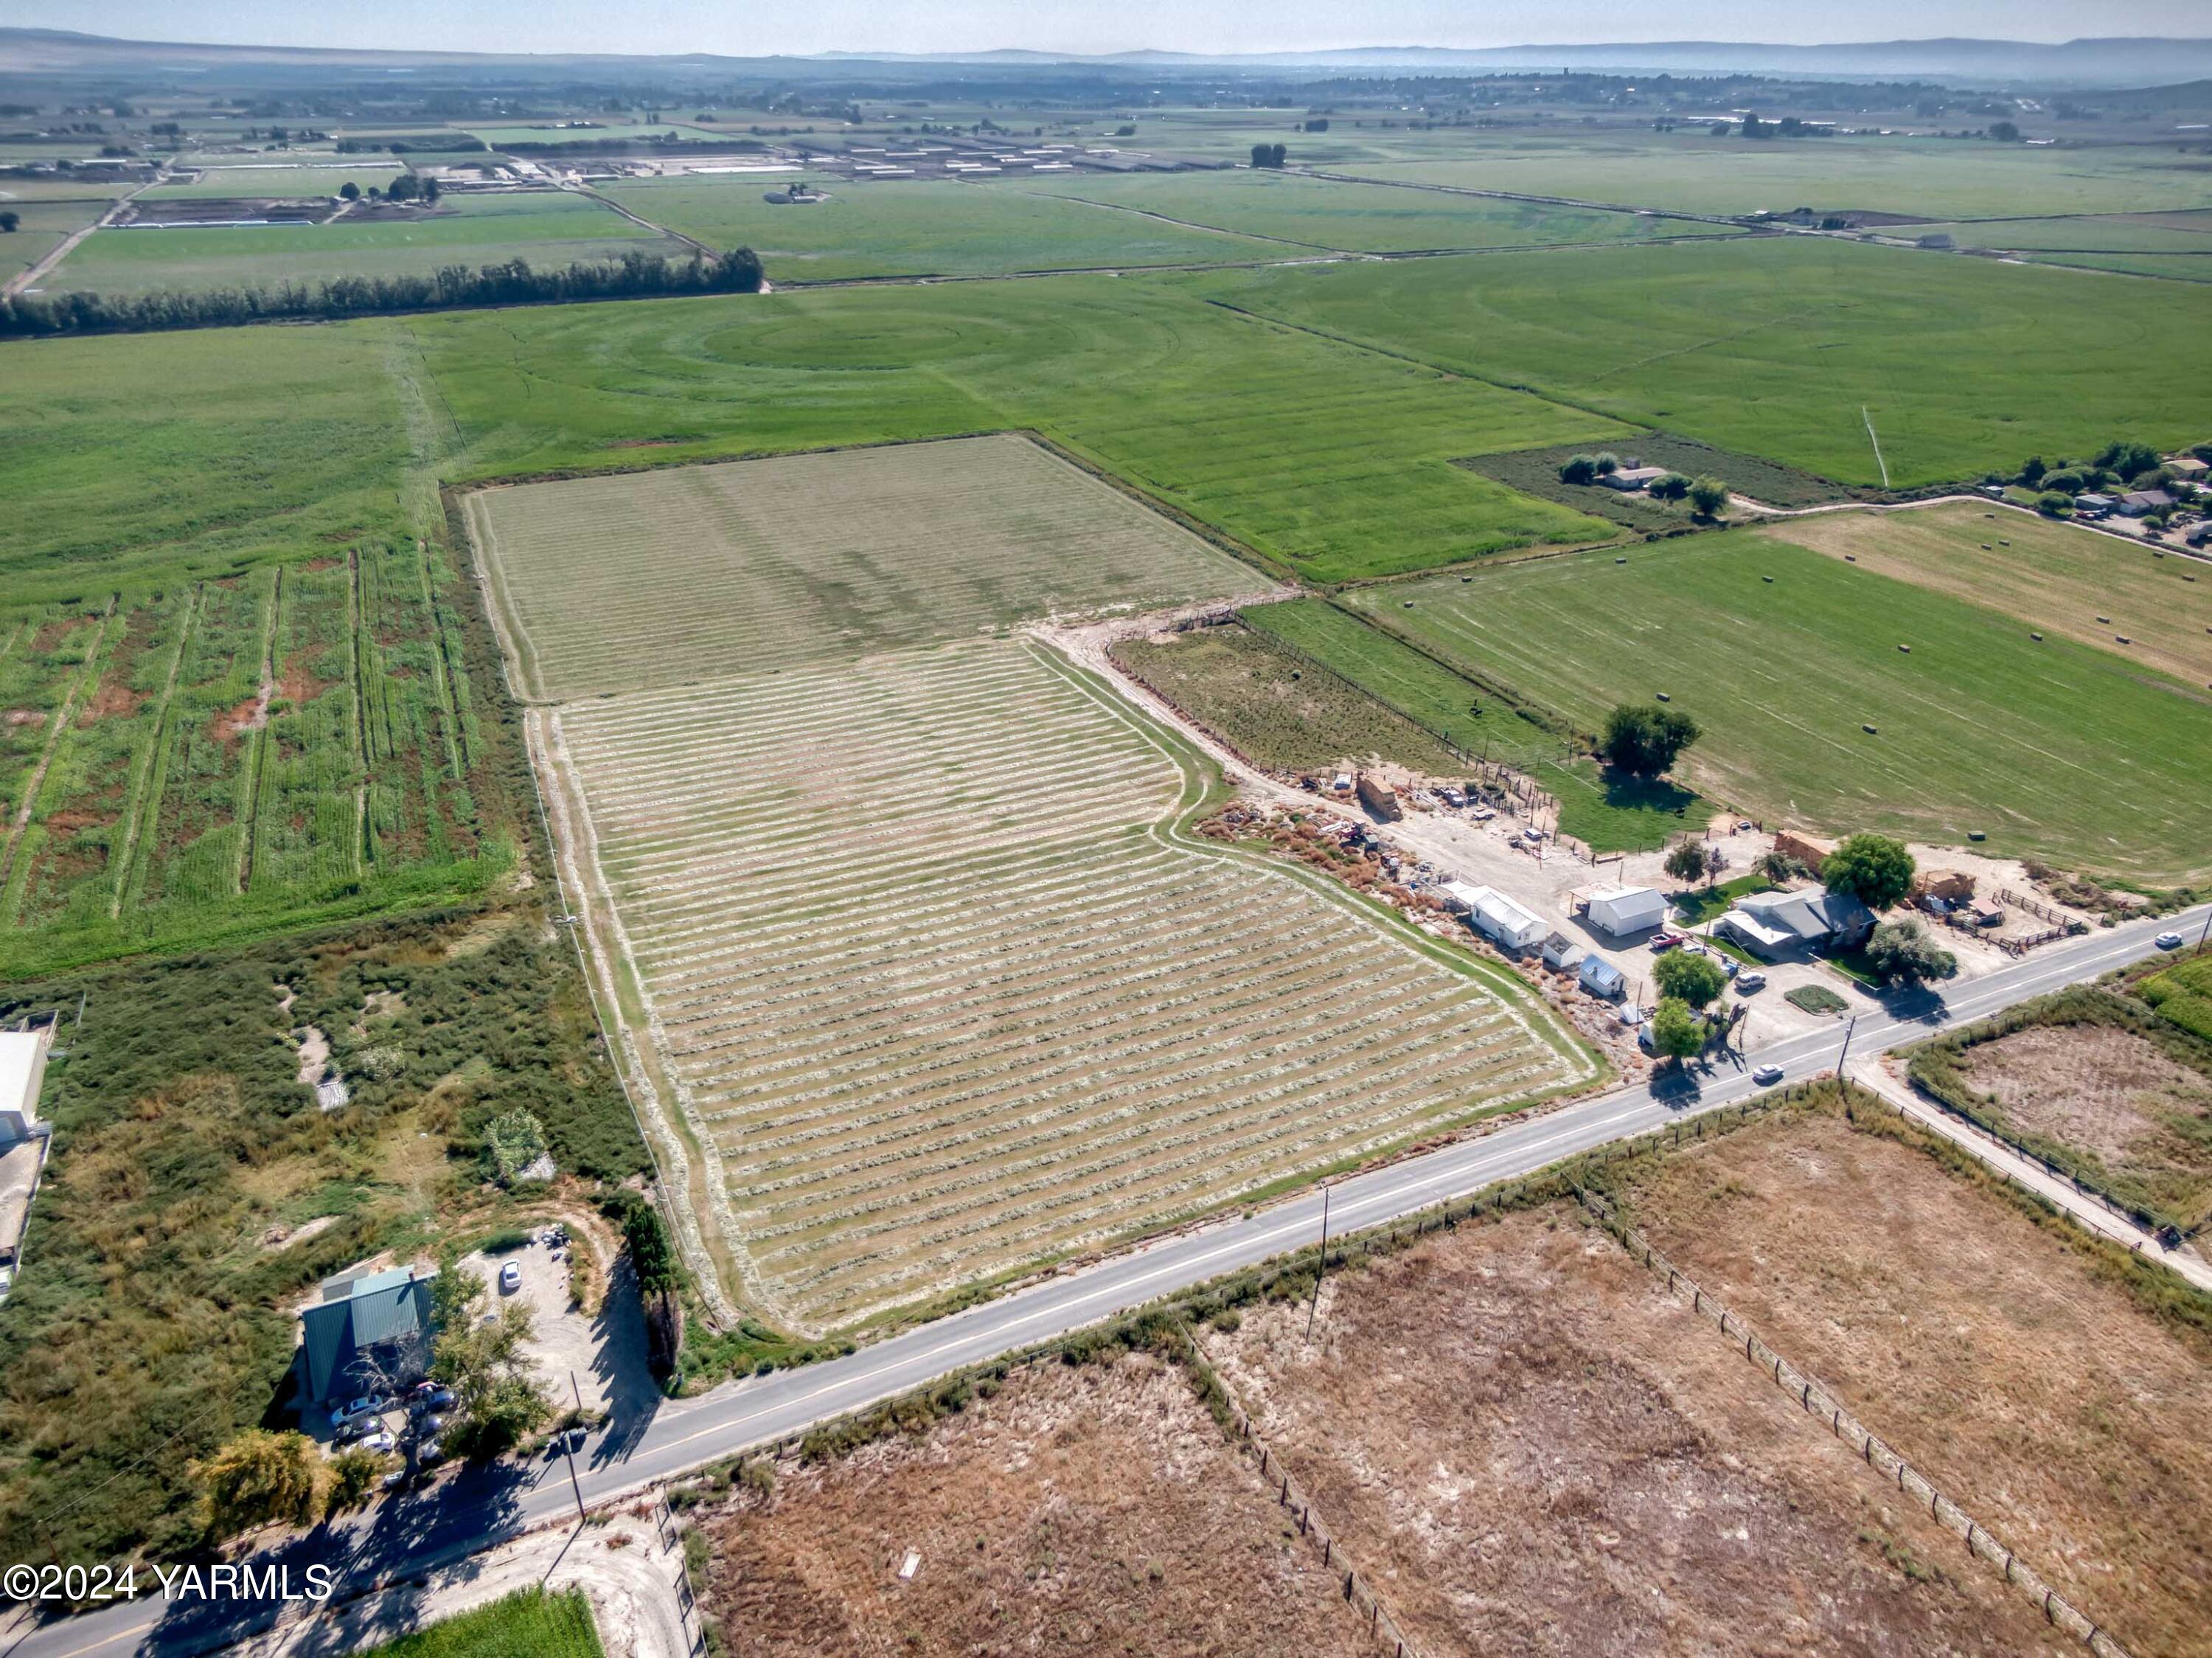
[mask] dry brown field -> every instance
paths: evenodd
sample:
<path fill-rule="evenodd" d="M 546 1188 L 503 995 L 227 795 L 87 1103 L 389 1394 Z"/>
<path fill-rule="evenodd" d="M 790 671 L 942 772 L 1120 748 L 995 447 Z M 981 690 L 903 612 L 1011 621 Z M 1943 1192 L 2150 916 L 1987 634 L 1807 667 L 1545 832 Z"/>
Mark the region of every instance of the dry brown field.
<path fill-rule="evenodd" d="M 1207 1331 L 1206 1350 L 1359 1570 L 1424 1655 L 1750 1654 L 2022 1654 L 2063 1651 L 2028 1605 L 1878 1478 L 1603 1233 L 1555 1210 L 1466 1226 L 1325 1283 L 1311 1344 L 1302 1305 L 1247 1311 L 1235 1332 Z"/>
<path fill-rule="evenodd" d="M 1362 1620 L 1344 1602 L 1339 1585 L 1199 1402 L 1181 1369 L 1133 1354 L 1111 1364 L 1039 1364 L 1016 1372 L 997 1393 L 915 1437 L 882 1440 L 835 1462 L 784 1472 L 770 1497 L 744 1491 L 696 1515 L 713 1546 L 706 1606 L 732 1658 L 830 1658 L 897 1652 L 975 1658 L 1127 1653 L 1215 1658 L 1349 1658 L 1372 1653 Z M 920 1557 L 911 1578 L 898 1576 L 911 1550 Z"/>
<path fill-rule="evenodd" d="M 1909 1143 L 1817 1112 L 1771 1119 L 1649 1163 L 1632 1189 L 1633 1214 L 1652 1241 L 1794 1362 L 1837 1393 L 1863 1422 L 2136 1655 L 2184 1658 L 2212 1651 L 2212 1338 L 2156 1315 L 2087 1249 Z"/>

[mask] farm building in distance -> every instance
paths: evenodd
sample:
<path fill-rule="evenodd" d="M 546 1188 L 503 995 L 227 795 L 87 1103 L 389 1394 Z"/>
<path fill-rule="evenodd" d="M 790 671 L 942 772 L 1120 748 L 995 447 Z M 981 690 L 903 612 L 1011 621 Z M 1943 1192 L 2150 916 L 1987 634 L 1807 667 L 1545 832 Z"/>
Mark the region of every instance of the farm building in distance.
<path fill-rule="evenodd" d="M 1650 887 L 1615 887 L 1593 893 L 1586 911 L 1589 923 L 1617 939 L 1663 925 L 1670 909 L 1663 896 Z"/>
<path fill-rule="evenodd" d="M 1600 956 L 1592 954 L 1583 957 L 1577 975 L 1577 982 L 1583 990 L 1595 996 L 1609 1000 L 1619 1000 L 1626 991 L 1626 978 L 1619 967 Z"/>
<path fill-rule="evenodd" d="M 1874 925 L 1874 915 L 1863 904 L 1851 895 L 1822 890 L 1770 892 L 1747 895 L 1716 923 L 1715 932 L 1723 933 L 1766 960 L 1802 950 L 1853 947 L 1863 942 Z"/>
<path fill-rule="evenodd" d="M 1641 491 L 1660 478 L 1667 475 L 1667 469 L 1656 466 L 1626 466 L 1600 476 L 1595 481 L 1601 485 L 1626 493 Z"/>

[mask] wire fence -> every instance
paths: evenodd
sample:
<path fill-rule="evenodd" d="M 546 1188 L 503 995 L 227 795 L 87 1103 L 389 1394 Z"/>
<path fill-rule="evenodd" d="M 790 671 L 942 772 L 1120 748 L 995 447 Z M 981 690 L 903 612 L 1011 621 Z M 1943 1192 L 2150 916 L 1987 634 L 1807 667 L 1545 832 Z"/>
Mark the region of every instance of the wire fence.
<path fill-rule="evenodd" d="M 2126 1649 L 2032 1570 L 1962 1507 L 1852 1416 L 1832 1391 L 1795 1366 L 1760 1338 L 1750 1326 L 1660 1253 L 1640 1231 L 1626 1223 L 1609 1201 L 1577 1184 L 1576 1194 L 1587 1211 L 1676 1296 L 1688 1291 L 1693 1313 L 1711 1321 L 1754 1364 L 1862 1458 L 1867 1465 L 1928 1513 L 1931 1519 L 1962 1539 L 1972 1554 L 2001 1570 L 2005 1581 L 2039 1606 L 2049 1624 L 2082 1643 L 2097 1658 L 2130 1658 Z"/>
<path fill-rule="evenodd" d="M 1249 1413 L 1239 1405 L 1195 1339 L 1184 1326 L 1185 1362 L 1228 1404 L 1229 1426 L 1239 1449 L 1254 1460 L 1279 1506 L 1294 1515 L 1300 1535 L 1320 1557 L 1323 1567 L 1338 1579 L 1343 1599 L 1364 1622 L 1369 1637 L 1378 1649 L 1397 1658 L 1419 1658 L 1419 1651 L 1382 1601 L 1370 1579 L 1361 1576 L 1347 1551 L 1316 1511 L 1310 1496 L 1290 1472 L 1280 1456 L 1256 1429 Z"/>

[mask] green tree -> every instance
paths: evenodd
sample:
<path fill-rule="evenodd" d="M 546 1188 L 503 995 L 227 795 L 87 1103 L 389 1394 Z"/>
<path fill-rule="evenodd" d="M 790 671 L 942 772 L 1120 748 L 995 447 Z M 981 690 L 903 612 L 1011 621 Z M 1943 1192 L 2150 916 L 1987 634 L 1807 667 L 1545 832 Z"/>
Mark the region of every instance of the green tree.
<path fill-rule="evenodd" d="M 1717 518 L 1727 505 L 1729 496 L 1728 487 L 1724 482 L 1710 475 L 1700 475 L 1690 484 L 1687 492 L 1693 510 L 1698 516 L 1708 519 Z"/>
<path fill-rule="evenodd" d="M 1679 501 L 1686 497 L 1692 487 L 1692 480 L 1679 473 L 1669 472 L 1653 480 L 1646 487 L 1646 492 L 1654 498 L 1664 501 Z"/>
<path fill-rule="evenodd" d="M 20 223 L 20 215 L 13 210 L 0 210 L 0 234 L 13 234 L 18 229 Z"/>
<path fill-rule="evenodd" d="M 1665 858 L 1662 867 L 1667 875 L 1683 882 L 1693 882 L 1704 877 L 1706 872 L 1705 851 L 1702 843 L 1686 839 L 1671 849 Z"/>
<path fill-rule="evenodd" d="M 1696 722 L 1687 715 L 1656 704 L 1617 705 L 1609 715 L 1600 750 L 1607 764 L 1632 776 L 1656 777 L 1668 771 L 1682 751 L 1701 735 Z"/>
<path fill-rule="evenodd" d="M 442 192 L 441 186 L 435 176 L 425 176 L 421 182 L 421 199 L 427 204 L 436 203 Z"/>
<path fill-rule="evenodd" d="M 2048 470 L 2045 460 L 2039 454 L 2030 456 L 2022 466 L 2018 475 L 2018 480 L 2024 487 L 2035 488 L 2045 477 Z"/>
<path fill-rule="evenodd" d="M 217 1542 L 269 1523 L 302 1526 L 311 1523 L 319 1512 L 319 1459 L 313 1443 L 303 1434 L 248 1429 L 235 1436 L 192 1470 L 203 1490 L 203 1516 L 209 1537 Z"/>
<path fill-rule="evenodd" d="M 342 199 L 350 202 L 359 200 L 362 192 L 357 183 L 349 180 L 340 187 L 339 194 Z"/>
<path fill-rule="evenodd" d="M 2015 123 L 2008 120 L 2000 120 L 1992 124 L 1988 130 L 1990 137 L 1999 142 L 2012 143 L 2019 142 L 2021 137 L 2021 130 Z"/>
<path fill-rule="evenodd" d="M 1677 948 L 1661 955 L 1654 964 L 1653 978 L 1663 997 L 1677 1000 L 1692 1009 L 1703 1009 L 1721 995 L 1728 982 L 1725 972 L 1712 956 Z"/>
<path fill-rule="evenodd" d="M 1902 843 L 1883 835 L 1863 832 L 1848 837 L 1822 862 L 1820 879 L 1832 891 L 1851 894 L 1870 908 L 1880 911 L 1899 902 L 1910 893 L 1916 869 L 1915 861 Z"/>
<path fill-rule="evenodd" d="M 1617 455 L 1612 452 L 1601 451 L 1592 457 L 1594 471 L 1598 477 L 1610 476 L 1620 470 L 1620 463 Z"/>
<path fill-rule="evenodd" d="M 365 1499 L 392 1466 L 392 1459 L 386 1454 L 368 1451 L 357 1446 L 343 1449 L 330 1464 L 326 1507 L 331 1514 L 355 1507 Z"/>
<path fill-rule="evenodd" d="M 1664 1064 L 1675 1064 L 1702 1051 L 1705 1042 L 1705 1026 L 1687 1003 L 1678 998 L 1668 997 L 1661 1000 L 1651 1015 L 1650 1027 L 1653 1053 Z"/>
<path fill-rule="evenodd" d="M 511 1448 L 549 1419 L 550 1406 L 534 1379 L 524 1346 L 532 1337 L 534 1322 L 527 1302 L 511 1302 L 488 1322 L 480 1314 L 487 1294 L 481 1278 L 451 1262 L 442 1266 L 433 1284 L 433 1306 L 437 1331 L 430 1375 L 456 1394 L 450 1442 L 466 1454 L 489 1457 Z"/>
<path fill-rule="evenodd" d="M 1586 485 L 1594 482 L 1597 474 L 1595 457 L 1578 453 L 1562 464 L 1559 471 L 1561 482 L 1571 485 Z"/>
<path fill-rule="evenodd" d="M 1959 966 L 1954 954 L 1937 945 L 1917 920 L 1909 917 L 1876 925 L 1864 950 L 1868 965 L 1885 984 L 1917 985 L 1928 980 L 1953 978 Z"/>
<path fill-rule="evenodd" d="M 2132 479 L 2140 474 L 2156 469 L 2160 465 L 2160 457 L 2151 447 L 2140 442 L 2116 441 L 2106 445 L 2095 457 L 2095 465 L 2123 479 Z"/>
<path fill-rule="evenodd" d="M 2081 470 L 2068 466 L 2042 472 L 2037 482 L 2045 491 L 2062 492 L 2069 496 L 2081 492 L 2085 486 L 2086 478 Z"/>
<path fill-rule="evenodd" d="M 2057 518 L 2068 515 L 2073 508 L 2073 498 L 2065 493 L 2056 491 L 2046 491 L 2039 496 L 2036 503 L 2037 512 L 2048 518 Z"/>
<path fill-rule="evenodd" d="M 1250 163 L 1253 168 L 1263 169 L 1280 169 L 1285 163 L 1287 154 L 1286 146 L 1281 143 L 1269 143 L 1262 142 L 1253 145 L 1250 151 Z"/>

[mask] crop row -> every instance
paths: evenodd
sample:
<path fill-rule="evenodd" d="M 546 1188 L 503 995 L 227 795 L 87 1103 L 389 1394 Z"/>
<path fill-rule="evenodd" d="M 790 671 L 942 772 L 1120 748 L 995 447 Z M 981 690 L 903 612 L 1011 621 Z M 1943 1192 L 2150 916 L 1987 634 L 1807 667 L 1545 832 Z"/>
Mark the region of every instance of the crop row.
<path fill-rule="evenodd" d="M 854 663 L 571 704 L 556 716 L 560 752 L 580 777 L 599 851 L 684 1111 L 714 1148 L 743 1241 L 773 1294 L 809 1321 L 842 1324 L 909 1295 L 1096 1240 L 1464 1119 L 1474 1109 L 1565 1080 L 1568 1064 L 1490 991 L 1295 881 L 1154 837 L 1182 793 L 1182 776 L 1143 737 L 1018 643 L 978 641 Z"/>

